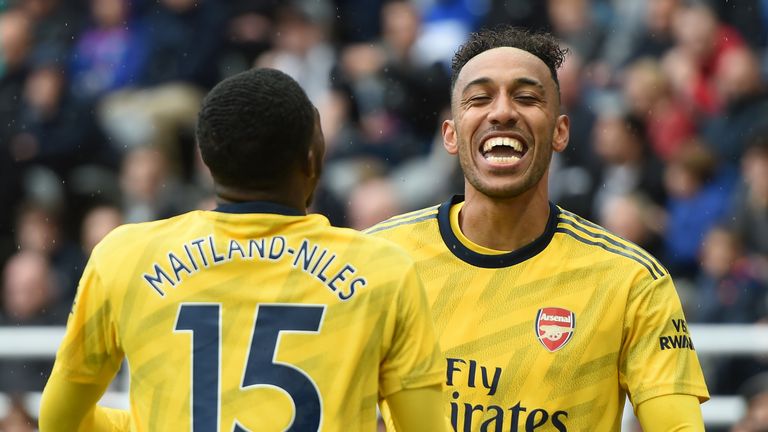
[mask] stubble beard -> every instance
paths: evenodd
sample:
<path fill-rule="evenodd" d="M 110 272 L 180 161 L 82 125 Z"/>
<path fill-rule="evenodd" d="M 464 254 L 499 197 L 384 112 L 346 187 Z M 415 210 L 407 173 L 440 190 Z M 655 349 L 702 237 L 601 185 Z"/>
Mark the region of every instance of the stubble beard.
<path fill-rule="evenodd" d="M 478 192 L 490 198 L 497 199 L 507 199 L 517 197 L 536 187 L 546 173 L 550 163 L 552 155 L 551 152 L 545 154 L 545 160 L 540 161 L 534 160 L 528 170 L 520 175 L 524 177 L 518 182 L 509 183 L 494 187 L 484 181 L 478 173 L 478 169 L 474 163 L 472 152 L 473 150 L 469 145 L 465 145 L 459 155 L 460 164 L 466 181 Z"/>

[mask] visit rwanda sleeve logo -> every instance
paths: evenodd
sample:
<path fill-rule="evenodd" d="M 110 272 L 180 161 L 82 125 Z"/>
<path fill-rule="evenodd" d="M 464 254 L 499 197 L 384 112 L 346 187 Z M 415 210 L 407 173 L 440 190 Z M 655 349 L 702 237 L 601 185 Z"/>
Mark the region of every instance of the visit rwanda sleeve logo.
<path fill-rule="evenodd" d="M 572 338 L 575 327 L 575 314 L 568 310 L 556 307 L 546 307 L 538 310 L 535 323 L 535 329 L 538 341 L 550 352 L 555 352 L 567 344 Z"/>

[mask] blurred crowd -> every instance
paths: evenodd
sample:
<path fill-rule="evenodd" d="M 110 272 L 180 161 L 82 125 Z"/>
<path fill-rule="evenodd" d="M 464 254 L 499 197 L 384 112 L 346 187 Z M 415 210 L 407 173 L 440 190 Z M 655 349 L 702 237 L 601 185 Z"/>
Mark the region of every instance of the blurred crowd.
<path fill-rule="evenodd" d="M 0 0 L 0 325 L 64 325 L 85 262 L 94 245 L 114 227 L 214 207 L 211 179 L 195 148 L 193 130 L 201 98 L 220 79 L 255 66 L 280 68 L 298 80 L 320 111 L 327 146 L 326 169 L 313 209 L 339 225 L 362 229 L 395 214 L 438 203 L 464 188 L 457 161 L 443 150 L 439 124 L 449 115 L 450 58 L 472 30 L 504 23 L 554 32 L 571 51 L 559 73 L 563 110 L 572 118 L 569 149 L 555 156 L 550 175 L 553 201 L 602 225 L 656 255 L 674 276 L 690 323 L 758 323 L 768 318 L 768 0 L 296 0 Z M 704 363 L 712 394 L 736 394 L 768 368 L 765 359 L 734 357 Z M 0 360 L 0 393 L 40 390 L 47 379 L 50 361 Z M 768 427 L 768 417 L 752 421 L 748 412 L 742 427 Z"/>

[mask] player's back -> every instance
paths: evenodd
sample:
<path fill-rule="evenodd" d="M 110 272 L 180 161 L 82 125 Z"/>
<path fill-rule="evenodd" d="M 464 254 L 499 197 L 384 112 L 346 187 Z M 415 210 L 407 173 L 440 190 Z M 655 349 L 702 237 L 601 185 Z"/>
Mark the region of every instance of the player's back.
<path fill-rule="evenodd" d="M 369 238 L 351 230 L 330 227 L 326 219 L 317 215 L 304 216 L 256 212 L 246 204 L 225 207 L 229 212 L 194 212 L 164 221 L 121 227 L 110 235 L 95 251 L 81 285 L 75 308 L 87 308 L 88 313 L 75 313 L 69 327 L 80 325 L 80 338 L 98 338 L 91 352 L 66 352 L 62 357 L 85 362 L 101 356 L 117 362 L 124 351 L 130 367 L 132 421 L 134 430 L 318 430 L 375 430 L 377 399 L 411 385 L 440 383 L 442 367 L 435 345 L 412 337 L 410 346 L 404 347 L 397 335 L 403 316 L 431 326 L 421 291 L 412 287 L 416 278 L 410 257 L 385 240 Z M 101 371 L 84 371 L 97 376 Z M 285 213 L 285 209 L 265 210 Z"/>

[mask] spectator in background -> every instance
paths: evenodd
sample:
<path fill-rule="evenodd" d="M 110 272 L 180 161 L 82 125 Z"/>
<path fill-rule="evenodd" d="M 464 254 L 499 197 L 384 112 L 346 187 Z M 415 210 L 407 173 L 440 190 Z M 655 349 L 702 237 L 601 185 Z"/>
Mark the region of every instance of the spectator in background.
<path fill-rule="evenodd" d="M 591 147 L 592 134 L 596 116 L 590 97 L 590 90 L 585 73 L 585 59 L 576 50 L 570 50 L 557 74 L 560 85 L 561 101 L 562 110 L 571 118 L 569 147 L 563 152 L 554 155 L 563 159 L 565 166 L 583 166 L 589 164 L 595 156 Z"/>
<path fill-rule="evenodd" d="M 722 1 L 711 1 L 709 2 L 721 20 L 737 30 L 749 45 L 754 49 L 764 48 L 768 42 L 768 10 L 766 7 L 768 4 L 765 0 L 739 0 L 738 2 Z"/>
<path fill-rule="evenodd" d="M 441 61 L 425 54 L 425 47 L 419 45 L 423 36 L 423 24 L 418 9 L 409 1 L 400 0 L 387 2 L 382 11 L 382 32 L 381 47 L 385 53 L 385 62 L 380 70 L 380 78 L 384 84 L 384 106 L 394 117 L 396 124 L 406 136 L 411 136 L 415 149 L 401 148 L 405 158 L 413 155 L 426 153 L 429 149 L 429 145 L 438 125 L 438 118 L 440 110 L 449 105 L 449 98 L 444 90 L 450 81 Z"/>
<path fill-rule="evenodd" d="M 254 64 L 258 67 L 267 67 L 281 70 L 298 81 L 315 105 L 324 104 L 330 89 L 330 72 L 337 58 L 329 40 L 329 13 L 327 1 L 295 1 L 289 2 L 277 11 L 273 35 L 273 48 L 260 56 Z"/>
<path fill-rule="evenodd" d="M 586 0 L 547 0 L 547 6 L 549 21 L 552 27 L 552 32 L 564 43 L 573 49 L 588 63 L 596 60 L 602 46 L 605 36 L 605 32 L 600 22 L 596 20 L 593 11 L 593 2 Z"/>
<path fill-rule="evenodd" d="M 376 209 L 380 206 L 369 199 L 347 200 L 351 193 L 367 181 L 389 176 L 405 177 L 389 187 L 372 186 L 378 191 L 389 191 L 398 195 L 381 196 L 381 201 L 389 203 L 394 199 L 407 198 L 397 190 L 405 182 L 413 180 L 411 173 L 397 172 L 402 170 L 411 171 L 415 165 L 437 169 L 432 178 L 443 179 L 444 171 L 429 162 L 425 165 L 420 165 L 437 152 L 431 152 L 439 115 L 448 104 L 448 97 L 444 89 L 448 86 L 447 75 L 439 64 L 426 62 L 420 54 L 417 45 L 422 31 L 418 9 L 408 1 L 397 0 L 386 3 L 382 11 L 382 38 L 375 43 L 350 45 L 342 50 L 336 77 L 336 85 L 328 104 L 321 110 L 328 146 L 326 173 L 321 190 L 326 190 L 330 196 L 328 200 L 354 212 L 350 220 L 360 220 L 362 215 L 369 212 L 385 214 Z M 414 203 L 410 201 L 399 204 L 407 209 Z M 437 159 L 442 159 L 443 150 L 439 149 Z M 431 185 L 423 185 L 427 190 L 431 190 Z M 383 203 L 382 207 L 393 208 Z"/>
<path fill-rule="evenodd" d="M 614 69 L 622 69 L 627 65 L 645 57 L 659 59 L 674 45 L 673 28 L 673 18 L 682 4 L 682 0 L 645 0 L 632 2 L 621 2 L 616 5 L 618 16 L 611 26 L 611 37 L 607 39 L 603 53 L 604 60 Z M 624 7 L 620 6 L 628 3 L 633 6 Z"/>
<path fill-rule="evenodd" d="M 347 223 L 352 229 L 362 230 L 374 225 L 378 222 L 389 218 L 397 214 L 402 211 L 398 197 L 391 183 L 385 178 L 372 178 L 357 186 L 352 192 L 349 198 L 347 212 L 348 218 Z"/>
<path fill-rule="evenodd" d="M 360 114 L 358 105 L 352 89 L 348 83 L 338 82 L 332 89 L 324 106 L 320 107 L 322 128 L 326 141 L 326 163 L 313 205 L 314 210 L 327 216 L 333 224 L 348 226 L 346 218 L 347 197 L 358 184 L 365 179 L 381 175 L 385 170 L 382 163 L 374 157 L 368 157 L 361 150 L 367 146 L 360 125 Z M 375 53 L 369 50 L 362 52 Z"/>
<path fill-rule="evenodd" d="M 253 65 L 257 58 L 271 47 L 271 39 L 274 32 L 274 22 L 277 8 L 281 4 L 280 0 L 232 0 L 232 13 L 226 25 L 226 47 L 221 60 L 225 75 L 231 75 L 248 69 Z"/>
<path fill-rule="evenodd" d="M 85 257 L 89 257 L 94 247 L 111 231 L 123 223 L 123 216 L 120 210 L 117 206 L 105 204 L 93 206 L 86 214 L 83 219 L 81 231 L 81 245 Z"/>
<path fill-rule="evenodd" d="M 709 6 L 703 3 L 694 3 L 684 6 L 677 11 L 673 19 L 673 32 L 675 39 L 675 47 L 667 52 L 666 57 L 674 88 L 694 110 L 695 114 L 703 119 L 721 112 L 723 103 L 716 91 L 714 81 L 716 72 L 724 60 L 724 56 L 727 52 L 744 46 L 744 40 L 735 29 L 722 23 Z"/>
<path fill-rule="evenodd" d="M 53 58 L 63 65 L 69 57 L 74 41 L 81 30 L 85 21 L 80 2 L 76 2 L 69 0 L 25 0 L 16 3 L 28 14 L 34 24 L 34 47 L 38 54 L 43 53 L 47 56 Z"/>
<path fill-rule="evenodd" d="M 11 153 L 7 143 L 19 128 L 18 116 L 24 84 L 27 74 L 27 58 L 32 46 L 32 24 L 28 16 L 18 8 L 0 12 L 0 208 L 5 210 L 0 212 L 0 264 L 12 253 L 13 210 L 17 204 L 20 196 L 21 180 L 20 170 Z"/>
<path fill-rule="evenodd" d="M 67 314 L 62 312 L 56 305 L 56 293 L 59 289 L 47 256 L 37 252 L 23 251 L 14 255 L 6 264 L 3 274 L 3 282 L 2 301 L 4 324 L 31 324 L 40 325 L 65 323 Z"/>
<path fill-rule="evenodd" d="M 768 92 L 761 76 L 760 63 L 755 54 L 747 47 L 730 50 L 723 55 L 715 73 L 715 87 L 723 108 L 721 114 L 709 120 L 703 130 L 703 134 L 707 142 L 718 156 L 736 166 L 747 145 L 748 140 L 764 128 L 768 128 Z"/>
<path fill-rule="evenodd" d="M 645 137 L 644 124 L 632 116 L 620 114 L 606 110 L 600 114 L 594 126 L 594 152 L 597 157 L 592 163 L 594 188 L 592 198 L 593 207 L 591 215 L 597 216 L 601 214 L 606 203 L 613 197 L 642 191 L 656 204 L 664 204 L 665 193 L 662 181 L 658 174 L 662 169 L 661 163 L 650 150 Z"/>
<path fill-rule="evenodd" d="M 427 206 L 433 203 L 435 196 L 455 195 L 462 192 L 464 180 L 458 161 L 445 151 L 443 144 L 443 136 L 438 132 L 434 136 L 430 153 L 424 156 L 411 159 L 392 170 L 389 176 L 389 180 L 397 194 L 397 201 L 402 211 L 413 210 Z M 449 119 L 450 111 L 447 106 L 442 113 L 442 119 Z"/>
<path fill-rule="evenodd" d="M 421 30 L 418 12 L 414 6 L 405 0 L 389 2 L 382 11 L 382 38 L 374 44 L 358 44 L 347 47 L 341 51 L 337 78 L 348 84 L 359 115 L 359 126 L 362 138 L 354 148 L 345 148 L 345 157 L 372 158 L 380 173 L 385 173 L 394 166 L 412 157 L 429 153 L 431 140 L 438 125 L 438 115 L 448 102 L 444 89 L 447 85 L 447 76 L 442 67 L 434 63 L 425 62 L 416 49 L 416 43 Z"/>
<path fill-rule="evenodd" d="M 58 281 L 57 285 L 60 292 L 56 292 L 57 309 L 68 309 L 73 302 L 80 276 L 93 249 L 104 236 L 123 223 L 123 215 L 119 207 L 111 204 L 98 203 L 89 205 L 93 206 L 85 211 L 84 210 L 79 229 L 80 235 L 78 248 L 73 243 L 66 248 L 69 252 L 67 265 L 66 269 L 55 268 L 55 276 Z M 65 277 L 60 276 L 63 272 Z M 67 278 L 77 278 L 72 280 Z"/>
<path fill-rule="evenodd" d="M 139 72 L 143 67 L 147 51 L 145 45 L 144 36 L 131 15 L 129 0 L 89 0 L 91 23 L 77 38 L 69 67 L 69 82 L 72 95 L 81 103 L 90 105 L 106 93 L 135 83 Z"/>
<path fill-rule="evenodd" d="M 630 194 L 613 196 L 605 204 L 599 217 L 599 223 L 609 231 L 624 239 L 636 244 L 652 255 L 661 254 L 661 238 L 660 234 L 663 227 L 663 210 L 640 192 L 630 193 Z"/>
<path fill-rule="evenodd" d="M 160 150 L 165 154 L 169 169 L 173 174 L 182 177 L 188 174 L 189 162 L 193 146 L 192 133 L 196 115 L 205 90 L 218 80 L 219 53 L 223 45 L 228 6 L 223 2 L 208 0 L 162 0 L 149 6 L 143 21 L 147 34 L 143 48 L 146 61 L 137 74 L 136 87 L 110 93 L 102 101 L 99 108 L 100 122 L 121 151 L 139 146 L 151 146 Z"/>
<path fill-rule="evenodd" d="M 119 181 L 123 199 L 122 205 L 125 223 L 132 223 L 143 222 L 171 217 L 191 208 L 179 182 L 167 171 L 167 159 L 165 154 L 156 149 L 149 147 L 137 147 L 126 153 L 121 168 Z"/>
<path fill-rule="evenodd" d="M 435 196 L 460 192 L 463 182 L 457 161 L 444 151 L 442 134 L 436 133 L 432 141 L 432 148 L 428 154 L 409 158 L 387 172 L 377 160 L 354 158 L 339 158 L 329 163 L 324 175 L 323 189 L 333 193 L 332 203 L 325 202 L 325 210 L 335 210 L 327 207 L 334 202 L 345 202 L 345 207 L 342 213 L 349 217 L 343 223 L 352 227 L 356 226 L 367 227 L 359 221 L 372 219 L 374 214 L 383 216 L 398 208 L 400 212 L 415 209 L 430 204 Z M 350 170 L 356 170 L 355 175 L 350 175 Z"/>
<path fill-rule="evenodd" d="M 691 141 L 680 150 L 664 169 L 663 179 L 669 198 L 666 207 L 668 216 L 664 237 L 664 262 L 671 274 L 683 278 L 691 278 L 699 271 L 698 260 L 701 246 L 707 231 L 726 215 L 728 200 L 734 184 L 733 174 L 726 167 L 718 166 L 718 162 L 714 154 L 698 141 Z"/>
<path fill-rule="evenodd" d="M 628 66 L 623 74 L 622 87 L 623 96 L 629 109 L 634 116 L 643 120 L 645 124 L 645 132 L 652 150 L 656 157 L 664 161 L 669 161 L 679 150 L 683 144 L 693 138 L 696 132 L 696 126 L 688 111 L 674 96 L 671 91 L 670 84 L 659 62 L 652 58 L 643 58 L 635 61 Z"/>
<path fill-rule="evenodd" d="M 437 133 L 433 139 L 431 152 L 427 155 L 412 158 L 396 166 L 385 176 L 373 176 L 354 186 L 350 193 L 347 203 L 348 224 L 352 227 L 366 227 L 384 218 L 390 217 L 399 212 L 409 211 L 431 205 L 435 196 L 452 195 L 461 193 L 464 180 L 457 160 L 444 150 L 442 134 Z M 447 108 L 442 114 L 443 118 L 449 118 L 450 113 Z"/>
<path fill-rule="evenodd" d="M 742 181 L 735 193 L 729 212 L 729 221 L 747 251 L 752 254 L 758 254 L 768 261 L 768 135 L 764 132 L 755 137 L 742 157 L 740 170 Z"/>
<path fill-rule="evenodd" d="M 746 411 L 741 419 L 731 430 L 731 432 L 762 432 L 768 429 L 768 372 L 763 372 L 755 374 L 745 381 L 738 391 L 740 395 L 746 404 Z"/>
<path fill-rule="evenodd" d="M 0 316 L 3 325 L 9 326 L 30 325 L 65 325 L 69 309 L 57 306 L 55 293 L 59 290 L 47 257 L 41 253 L 29 251 L 21 251 L 9 259 L 3 270 L 2 297 Z M 40 391 L 44 386 L 53 363 L 53 359 L 43 360 L 9 359 L 0 359 L 0 391 Z"/>
<path fill-rule="evenodd" d="M 64 304 L 69 304 L 73 300 L 77 285 L 83 270 L 84 257 L 82 252 L 75 242 L 68 238 L 56 210 L 47 207 L 33 202 L 28 202 L 20 208 L 16 221 L 17 232 L 17 247 L 19 251 L 36 253 L 45 256 L 52 273 L 56 280 L 52 294 L 56 300 Z"/>
<path fill-rule="evenodd" d="M 25 406 L 22 396 L 18 394 L 12 394 L 9 399 L 8 408 L 5 416 L 0 421 L 0 431 L 7 432 L 37 432 L 37 421 L 28 411 Z"/>
<path fill-rule="evenodd" d="M 17 128 L 14 119 L 19 109 L 19 105 L 27 72 L 27 63 L 30 52 L 33 46 L 33 31 L 34 27 L 28 15 L 18 8 L 0 13 L 0 121 L 0 142 L 6 143 L 11 134 Z"/>
<path fill-rule="evenodd" d="M 631 51 L 630 59 L 648 56 L 658 58 L 673 45 L 673 18 L 682 3 L 680 0 L 648 0 L 645 18 L 645 30 L 635 45 L 635 49 Z"/>
<path fill-rule="evenodd" d="M 691 320 L 708 323 L 754 323 L 768 318 L 768 308 L 765 281 L 761 280 L 753 261 L 745 252 L 736 234 L 724 227 L 716 225 L 709 230 L 705 237 L 701 251 L 701 270 L 698 275 L 696 283 L 699 294 L 697 298 L 697 311 L 692 315 Z"/>
<path fill-rule="evenodd" d="M 148 32 L 145 49 L 148 49 L 146 66 L 140 72 L 137 84 L 143 87 L 150 87 L 179 82 L 206 89 L 215 84 L 219 75 L 218 64 L 218 53 L 223 43 L 223 32 L 229 12 L 228 6 L 222 2 L 210 0 L 161 0 L 150 3 L 149 9 L 143 17 L 143 26 Z"/>
<path fill-rule="evenodd" d="M 585 77 L 585 64 L 578 52 L 571 50 L 556 73 L 560 84 L 561 109 L 571 120 L 569 145 L 563 152 L 554 154 L 550 168 L 550 179 L 560 179 L 549 183 L 551 200 L 579 214 L 592 214 L 591 193 L 595 187 L 594 183 L 595 179 L 589 170 L 594 162 L 595 155 L 592 145 L 592 137 L 596 116 L 589 98 L 589 89 Z"/>
<path fill-rule="evenodd" d="M 15 161 L 31 164 L 41 164 L 53 170 L 63 180 L 67 180 L 75 168 L 84 164 L 91 163 L 106 165 L 114 164 L 114 157 L 92 115 L 90 107 L 76 104 L 67 90 L 66 79 L 61 65 L 51 58 L 39 58 L 30 71 L 25 84 L 20 110 L 18 114 L 19 130 L 9 141 L 10 149 Z"/>

